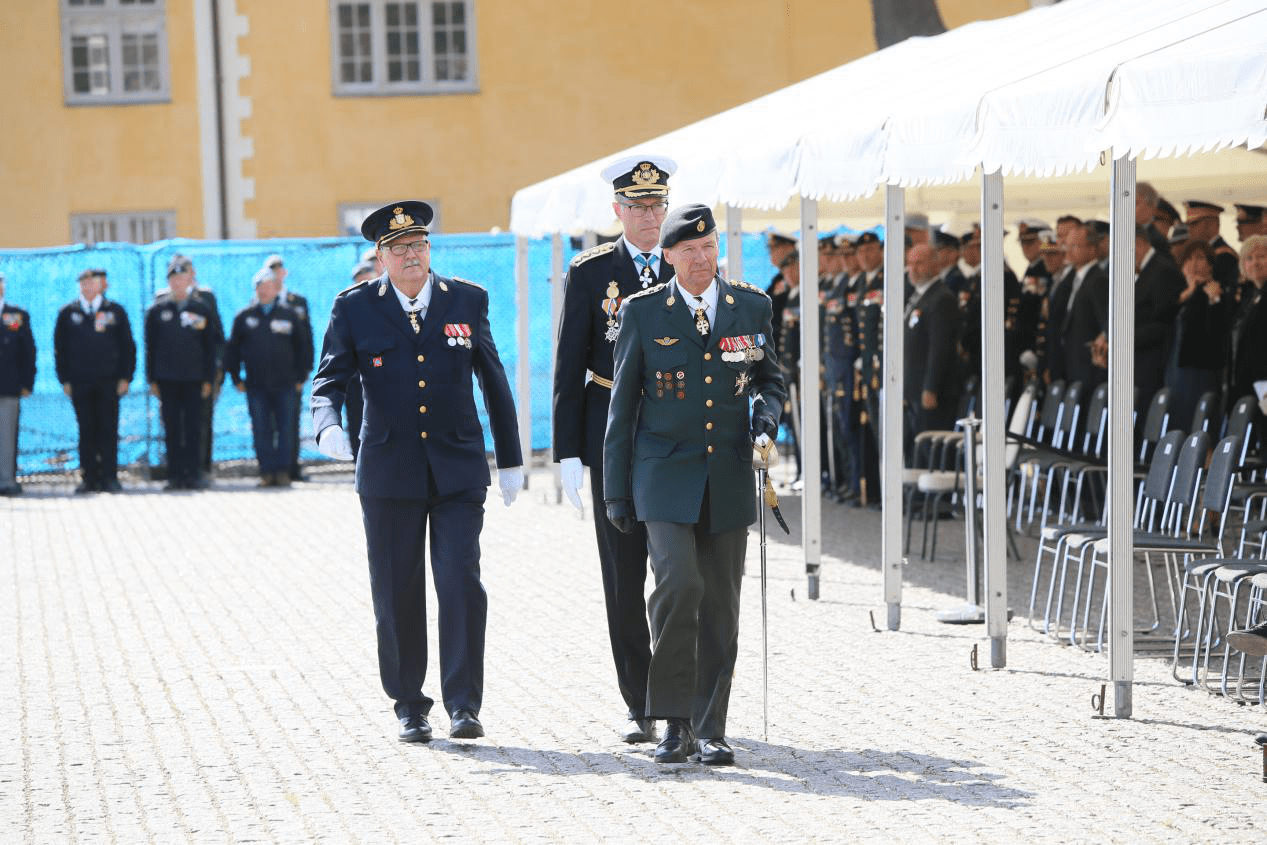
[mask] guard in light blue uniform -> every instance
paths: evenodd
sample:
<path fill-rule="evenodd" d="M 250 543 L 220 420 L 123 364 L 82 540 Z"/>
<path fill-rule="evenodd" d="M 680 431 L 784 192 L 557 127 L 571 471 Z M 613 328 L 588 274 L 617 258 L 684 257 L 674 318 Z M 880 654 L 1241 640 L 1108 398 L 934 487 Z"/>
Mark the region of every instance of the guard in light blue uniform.
<path fill-rule="evenodd" d="M 480 535 L 490 474 L 472 383 L 478 378 L 491 425 L 503 499 L 508 506 L 524 483 L 515 404 L 490 331 L 488 292 L 472 283 L 431 273 L 428 228 L 434 212 L 425 202 L 401 201 L 373 212 L 361 226 L 366 239 L 375 242 L 387 272 L 374 280 L 355 285 L 336 296 L 313 385 L 311 405 L 319 450 L 332 458 L 353 458 L 340 418 L 349 380 L 359 376 L 365 398 L 355 482 L 362 506 L 377 631 L 380 676 L 386 694 L 394 700 L 401 741 L 428 741 L 433 733 L 427 716 L 434 701 L 423 692 L 428 658 L 425 603 L 425 555 L 428 528 L 434 581 L 438 600 L 441 691 L 452 738 L 467 739 L 484 735 L 478 715 L 482 701 L 484 640 L 488 601 L 480 579 Z"/>

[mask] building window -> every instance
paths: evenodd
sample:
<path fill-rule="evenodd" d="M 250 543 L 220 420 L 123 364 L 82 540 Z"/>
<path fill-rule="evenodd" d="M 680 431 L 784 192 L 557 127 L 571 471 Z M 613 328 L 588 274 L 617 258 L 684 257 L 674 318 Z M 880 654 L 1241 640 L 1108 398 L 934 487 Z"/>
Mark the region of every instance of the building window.
<path fill-rule="evenodd" d="M 150 243 L 176 236 L 176 211 L 150 211 L 142 212 L 72 214 L 70 220 L 71 242 L 90 245 L 102 242 Z"/>
<path fill-rule="evenodd" d="M 65 99 L 69 105 L 162 102 L 169 100 L 169 89 L 164 0 L 61 0 Z"/>
<path fill-rule="evenodd" d="M 383 206 L 385 202 L 362 202 L 358 203 L 340 203 L 337 210 L 339 234 L 343 236 L 356 237 L 361 237 L 360 227 L 364 220 L 372 213 Z M 437 199 L 424 199 L 432 208 L 434 212 L 433 220 L 428 227 L 429 231 L 434 234 L 440 233 L 441 217 L 441 207 Z"/>
<path fill-rule="evenodd" d="M 474 44 L 473 0 L 331 0 L 334 92 L 341 95 L 377 95 L 445 93 L 468 93 L 476 90 Z"/>

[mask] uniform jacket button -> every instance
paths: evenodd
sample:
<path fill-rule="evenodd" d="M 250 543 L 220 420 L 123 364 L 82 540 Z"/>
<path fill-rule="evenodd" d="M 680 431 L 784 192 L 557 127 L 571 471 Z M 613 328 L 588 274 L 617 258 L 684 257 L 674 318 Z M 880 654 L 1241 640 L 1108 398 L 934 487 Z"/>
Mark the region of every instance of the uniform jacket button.
<path fill-rule="evenodd" d="M 424 414 L 427 412 L 427 408 L 425 405 L 421 405 L 419 409 L 420 414 Z"/>
<path fill-rule="evenodd" d="M 426 440 L 428 436 L 428 432 L 424 431 L 420 433 L 421 440 L 422 439 Z"/>
<path fill-rule="evenodd" d="M 712 382 L 712 377 L 710 376 L 706 376 L 704 380 L 706 384 L 711 384 Z"/>
<path fill-rule="evenodd" d="M 417 360 L 420 364 L 421 363 L 425 361 L 425 355 L 420 354 L 417 356 Z"/>
<path fill-rule="evenodd" d="M 425 380 L 420 380 L 418 383 L 419 388 L 425 388 L 426 384 Z"/>

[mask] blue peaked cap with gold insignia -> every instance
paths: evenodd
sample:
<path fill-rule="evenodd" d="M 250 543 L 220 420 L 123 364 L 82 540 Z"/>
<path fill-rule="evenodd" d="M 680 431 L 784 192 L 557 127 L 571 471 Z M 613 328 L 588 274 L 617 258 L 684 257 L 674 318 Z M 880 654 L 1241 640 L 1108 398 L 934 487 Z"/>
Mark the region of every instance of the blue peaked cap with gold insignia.
<path fill-rule="evenodd" d="M 429 234 L 428 226 L 434 217 L 434 211 L 430 205 L 422 201 L 408 200 L 390 204 L 371 213 L 361 224 L 362 235 L 368 240 L 380 244 L 388 242 L 406 234 L 415 233 Z"/>
<path fill-rule="evenodd" d="M 673 210 L 667 215 L 661 227 L 659 243 L 662 248 L 670 248 L 682 241 L 705 237 L 717 229 L 711 209 L 707 206 L 700 204 L 688 204 Z"/>

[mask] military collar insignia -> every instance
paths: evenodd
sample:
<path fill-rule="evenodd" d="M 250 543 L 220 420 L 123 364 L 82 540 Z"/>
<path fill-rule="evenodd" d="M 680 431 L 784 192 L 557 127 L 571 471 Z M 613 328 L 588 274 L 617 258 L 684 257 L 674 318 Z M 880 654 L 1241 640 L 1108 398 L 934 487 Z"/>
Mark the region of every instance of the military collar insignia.
<path fill-rule="evenodd" d="M 654 342 L 663 347 L 669 347 L 679 342 L 679 338 L 675 338 L 666 336 L 662 338 L 655 338 Z"/>

